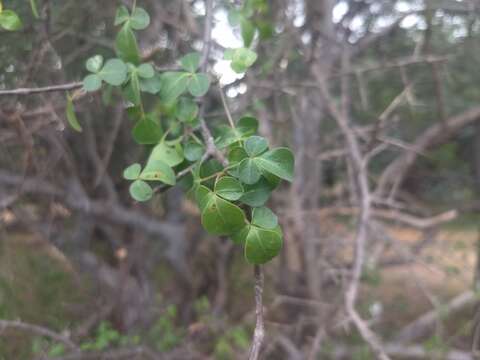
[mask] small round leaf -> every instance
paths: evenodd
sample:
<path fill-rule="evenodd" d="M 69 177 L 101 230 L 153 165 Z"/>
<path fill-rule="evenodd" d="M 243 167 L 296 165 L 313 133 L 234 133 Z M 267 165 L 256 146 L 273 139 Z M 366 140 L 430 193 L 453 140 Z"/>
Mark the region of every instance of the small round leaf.
<path fill-rule="evenodd" d="M 139 177 L 141 170 L 141 165 L 137 163 L 131 165 L 124 170 L 123 175 L 124 179 L 131 180 L 135 180 Z"/>
<path fill-rule="evenodd" d="M 98 73 L 101 69 L 104 61 L 103 56 L 99 55 L 95 55 L 87 60 L 86 63 L 86 69 L 91 72 L 94 73 Z"/>
<path fill-rule="evenodd" d="M 138 7 L 136 7 L 131 16 L 130 21 L 131 27 L 136 30 L 142 30 L 146 28 L 147 28 L 150 23 L 150 17 L 148 13 L 142 8 Z"/>
<path fill-rule="evenodd" d="M 275 229 L 278 225 L 278 217 L 267 207 L 264 206 L 262 207 L 253 208 L 252 213 L 252 224 L 267 229 Z"/>
<path fill-rule="evenodd" d="M 122 60 L 118 59 L 109 59 L 106 63 L 102 70 L 98 74 L 102 80 L 109 84 L 114 86 L 118 86 L 125 82 L 127 75 L 127 66 Z"/>
<path fill-rule="evenodd" d="M 139 180 L 135 180 L 130 186 L 129 190 L 131 195 L 135 200 L 143 202 L 148 200 L 152 197 L 153 193 L 153 191 L 151 187 L 145 181 Z"/>
<path fill-rule="evenodd" d="M 88 92 L 91 92 L 96 91 L 100 89 L 102 85 L 102 81 L 100 77 L 96 74 L 90 74 L 85 77 L 83 81 L 83 85 L 84 89 Z"/>

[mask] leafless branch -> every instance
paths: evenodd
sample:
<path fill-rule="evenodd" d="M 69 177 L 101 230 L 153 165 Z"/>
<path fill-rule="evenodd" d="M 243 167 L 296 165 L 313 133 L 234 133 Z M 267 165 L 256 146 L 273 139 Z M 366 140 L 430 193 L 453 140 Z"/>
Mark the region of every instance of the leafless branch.
<path fill-rule="evenodd" d="M 257 360 L 262 346 L 265 334 L 264 329 L 263 299 L 263 289 L 264 279 L 263 270 L 260 265 L 254 265 L 255 291 L 255 307 L 256 323 L 254 332 L 253 341 L 250 350 L 249 356 L 249 360 Z"/>
<path fill-rule="evenodd" d="M 33 88 L 21 88 L 9 90 L 0 90 L 0 96 L 17 95 L 28 95 L 40 93 L 54 92 L 61 91 L 65 91 L 77 89 L 81 88 L 84 84 L 81 82 L 72 82 L 72 83 L 57 85 L 43 87 Z"/>

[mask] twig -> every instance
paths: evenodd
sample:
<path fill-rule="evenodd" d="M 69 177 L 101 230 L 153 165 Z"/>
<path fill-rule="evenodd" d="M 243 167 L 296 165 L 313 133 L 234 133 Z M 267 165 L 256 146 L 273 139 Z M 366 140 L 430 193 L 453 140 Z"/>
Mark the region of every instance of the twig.
<path fill-rule="evenodd" d="M 235 128 L 234 122 L 231 114 L 226 100 L 225 95 L 221 86 L 220 83 L 218 85 L 219 91 L 224 109 L 227 116 L 227 118 L 231 127 L 234 128 Z"/>
<path fill-rule="evenodd" d="M 264 277 L 262 268 L 258 265 L 254 265 L 255 289 L 255 305 L 256 323 L 254 332 L 253 341 L 250 350 L 249 356 L 249 360 L 257 360 L 263 343 L 265 333 L 264 330 L 263 303 L 263 291 Z"/>
<path fill-rule="evenodd" d="M 47 337 L 55 341 L 63 344 L 70 349 L 74 350 L 78 350 L 78 347 L 67 337 L 63 335 L 57 333 L 47 328 L 37 325 L 27 323 L 17 320 L 12 321 L 4 320 L 0 320 L 0 334 L 7 329 L 13 329 L 25 331 L 41 336 Z"/>
<path fill-rule="evenodd" d="M 0 90 L 0 96 L 17 95 L 28 95 L 32 94 L 41 93 L 61 91 L 65 91 L 77 89 L 83 86 L 83 82 L 73 82 L 71 83 L 35 88 L 20 88 L 8 90 Z"/>

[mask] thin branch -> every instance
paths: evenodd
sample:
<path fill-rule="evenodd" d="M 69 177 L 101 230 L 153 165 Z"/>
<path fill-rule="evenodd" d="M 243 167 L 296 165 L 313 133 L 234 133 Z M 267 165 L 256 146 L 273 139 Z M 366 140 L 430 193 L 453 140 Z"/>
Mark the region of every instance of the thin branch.
<path fill-rule="evenodd" d="M 17 320 L 12 321 L 4 320 L 0 320 L 0 334 L 4 331 L 10 329 L 19 330 L 29 332 L 39 336 L 47 337 L 55 341 L 64 344 L 68 348 L 74 350 L 78 350 L 78 347 L 67 337 L 42 326 L 27 323 Z"/>
<path fill-rule="evenodd" d="M 257 360 L 262 346 L 265 334 L 264 327 L 263 300 L 263 291 L 264 277 L 262 268 L 259 264 L 254 266 L 255 288 L 255 305 L 256 323 L 254 332 L 253 341 L 250 350 L 249 356 L 248 360 Z"/>
<path fill-rule="evenodd" d="M 84 84 L 81 82 L 74 82 L 70 83 L 36 88 L 21 88 L 9 90 L 0 90 L 0 96 L 19 95 L 27 95 L 39 93 L 43 93 L 72 90 L 81 88 Z"/>
<path fill-rule="evenodd" d="M 221 86 L 220 83 L 218 85 L 219 91 L 224 109 L 227 116 L 227 118 L 231 127 L 234 128 L 235 128 L 234 122 L 230 111 L 226 100 L 225 95 Z"/>

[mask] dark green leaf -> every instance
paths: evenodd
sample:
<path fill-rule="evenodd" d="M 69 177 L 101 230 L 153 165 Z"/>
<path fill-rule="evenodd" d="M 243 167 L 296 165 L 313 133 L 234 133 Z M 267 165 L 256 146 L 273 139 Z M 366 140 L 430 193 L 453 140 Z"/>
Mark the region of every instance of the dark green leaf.
<path fill-rule="evenodd" d="M 235 233 L 231 236 L 232 241 L 237 244 L 241 244 L 244 245 L 247 237 L 250 230 L 250 225 L 247 225 L 242 228 L 242 229 Z"/>
<path fill-rule="evenodd" d="M 263 153 L 268 147 L 268 143 L 266 139 L 262 137 L 258 136 L 250 136 L 245 142 L 245 143 L 244 147 L 246 152 L 250 157 L 254 157 Z"/>
<path fill-rule="evenodd" d="M 238 175 L 240 180 L 244 183 L 249 185 L 254 184 L 260 179 L 261 174 L 260 170 L 256 164 L 254 159 L 246 158 L 240 162 L 238 169 Z"/>
<path fill-rule="evenodd" d="M 81 133 L 82 129 L 82 128 L 76 116 L 72 98 L 67 94 L 66 116 L 68 122 L 73 129 Z"/>
<path fill-rule="evenodd" d="M 252 185 L 245 185 L 244 188 L 245 193 L 240 199 L 241 202 L 249 206 L 253 207 L 257 207 L 262 206 L 266 203 L 270 196 L 272 190 L 268 182 L 264 178 L 260 178 L 260 180 L 256 184 Z"/>
<path fill-rule="evenodd" d="M 103 56 L 99 55 L 95 55 L 95 56 L 89 58 L 86 62 L 86 69 L 89 71 L 93 73 L 97 73 L 101 70 L 104 61 Z"/>
<path fill-rule="evenodd" d="M 132 28 L 136 30 L 142 30 L 146 28 L 147 28 L 150 23 L 150 17 L 148 13 L 142 8 L 138 7 L 136 7 L 133 12 L 130 19 L 130 23 Z"/>
<path fill-rule="evenodd" d="M 196 53 L 190 53 L 181 58 L 180 61 L 182 68 L 186 71 L 190 73 L 195 73 L 198 68 L 200 64 L 200 54 L 195 52 Z"/>
<path fill-rule="evenodd" d="M 100 77 L 96 74 L 91 74 L 87 76 L 86 76 L 83 81 L 83 85 L 84 89 L 88 92 L 91 92 L 96 91 L 100 89 L 102 85 L 102 81 Z"/>
<path fill-rule="evenodd" d="M 278 219 L 276 215 L 268 208 L 263 206 L 264 207 L 259 207 L 253 208 L 252 213 L 252 224 L 262 228 L 269 229 L 275 229 L 278 225 Z"/>
<path fill-rule="evenodd" d="M 192 74 L 188 81 L 188 89 L 191 95 L 194 96 L 199 97 L 205 95 L 208 90 L 210 85 L 210 81 L 209 77 L 205 74 L 201 73 Z"/>
<path fill-rule="evenodd" d="M 293 181 L 294 173 L 294 157 L 292 152 L 287 148 L 278 148 L 269 151 L 254 159 L 257 166 L 264 170 L 285 180 L 289 181 Z"/>
<path fill-rule="evenodd" d="M 283 242 L 280 231 L 263 229 L 255 226 L 251 226 L 245 240 L 245 257 L 248 262 L 252 264 L 263 264 L 269 261 L 278 255 L 281 250 Z"/>
<path fill-rule="evenodd" d="M 131 195 L 135 200 L 143 202 L 148 200 L 152 197 L 153 193 L 153 191 L 151 187 L 145 181 L 139 180 L 135 180 L 130 186 L 129 190 Z"/>
<path fill-rule="evenodd" d="M 243 194 L 243 188 L 240 182 L 234 178 L 229 176 L 225 176 L 219 179 L 218 179 L 215 185 L 215 193 L 225 199 L 234 201 L 239 199 Z"/>
<path fill-rule="evenodd" d="M 246 221 L 243 211 L 237 206 L 215 195 L 211 195 L 207 203 L 202 212 L 202 225 L 210 234 L 217 235 L 229 235 L 234 233 L 241 229 L 245 225 Z"/>
<path fill-rule="evenodd" d="M 164 183 L 172 186 L 176 184 L 176 179 L 175 174 L 170 166 L 169 166 L 164 162 L 160 160 L 150 157 L 145 167 L 140 175 L 140 179 L 150 181 L 160 181 Z"/>
<path fill-rule="evenodd" d="M 136 64 L 140 63 L 140 57 L 137 42 L 134 34 L 128 22 L 123 25 L 116 38 L 115 46 L 117 55 L 124 61 Z"/>
<path fill-rule="evenodd" d="M 228 160 L 230 165 L 233 165 L 239 163 L 243 160 L 249 156 L 247 154 L 243 147 L 237 146 L 235 146 L 229 151 L 228 156 Z"/>
<path fill-rule="evenodd" d="M 137 163 L 131 165 L 124 170 L 123 175 L 124 179 L 131 180 L 136 180 L 139 176 L 141 172 L 141 165 Z"/>
<path fill-rule="evenodd" d="M 105 64 L 101 71 L 97 74 L 101 79 L 107 83 L 114 86 L 118 86 L 122 84 L 126 80 L 127 76 L 127 66 L 122 60 L 118 59 L 109 59 Z"/>
<path fill-rule="evenodd" d="M 148 118 L 143 118 L 145 119 L 139 120 L 132 131 L 134 139 L 137 143 L 145 145 L 150 144 L 157 144 L 162 136 L 162 131 L 158 123 Z"/>
<path fill-rule="evenodd" d="M 237 122 L 236 127 L 239 132 L 244 136 L 251 136 L 255 134 L 258 130 L 258 121 L 256 118 L 248 116 L 244 116 Z"/>
<path fill-rule="evenodd" d="M 0 14 L 0 27 L 1 27 L 8 31 L 16 31 L 21 29 L 23 25 L 22 26 L 22 22 L 18 16 L 14 11 L 10 10 L 3 10 Z"/>

